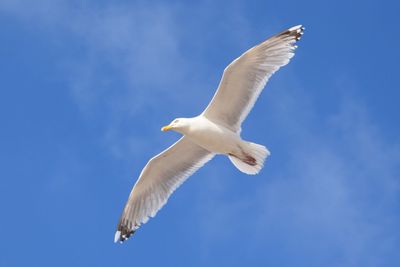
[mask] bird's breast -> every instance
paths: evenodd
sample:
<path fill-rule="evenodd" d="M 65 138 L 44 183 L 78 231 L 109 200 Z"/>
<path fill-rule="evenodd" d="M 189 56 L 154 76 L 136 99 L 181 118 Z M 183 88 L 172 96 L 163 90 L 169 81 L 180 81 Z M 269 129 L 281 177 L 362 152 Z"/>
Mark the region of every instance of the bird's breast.
<path fill-rule="evenodd" d="M 206 119 L 205 119 L 194 125 L 189 129 L 191 130 L 186 133 L 186 136 L 192 140 L 195 143 L 211 152 L 219 154 L 226 154 L 231 153 L 237 149 L 237 145 L 240 141 L 240 137 L 237 134 L 222 126 L 212 122 Z"/>

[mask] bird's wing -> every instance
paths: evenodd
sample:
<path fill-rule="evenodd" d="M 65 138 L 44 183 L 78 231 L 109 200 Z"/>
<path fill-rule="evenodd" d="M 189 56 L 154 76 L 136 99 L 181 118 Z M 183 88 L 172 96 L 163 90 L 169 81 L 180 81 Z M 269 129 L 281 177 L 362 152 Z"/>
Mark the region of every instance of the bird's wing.
<path fill-rule="evenodd" d="M 143 169 L 138 179 L 131 192 L 117 227 L 117 231 L 115 235 L 115 242 L 119 241 L 122 242 L 128 238 L 142 223 L 146 223 L 149 217 L 154 217 L 158 210 L 160 210 L 174 190 L 182 184 L 186 179 L 207 162 L 215 155 L 192 142 L 187 137 L 183 137 L 170 147 L 151 159 Z"/>
<path fill-rule="evenodd" d="M 295 42 L 299 40 L 304 30 L 304 26 L 298 25 L 272 37 L 260 44 L 250 49 L 226 67 L 218 88 L 213 98 L 203 113 L 203 115 L 214 122 L 219 123 L 236 132 L 240 131 L 241 124 L 247 116 L 265 85 L 269 78 L 281 67 L 287 64 L 293 56 L 296 47 Z"/>

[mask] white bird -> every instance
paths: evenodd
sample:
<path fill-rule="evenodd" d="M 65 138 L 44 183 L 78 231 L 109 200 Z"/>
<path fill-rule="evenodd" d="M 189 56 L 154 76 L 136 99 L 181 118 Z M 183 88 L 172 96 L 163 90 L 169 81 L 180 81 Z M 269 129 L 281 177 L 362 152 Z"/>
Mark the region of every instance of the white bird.
<path fill-rule="evenodd" d="M 219 86 L 212 100 L 202 114 L 193 118 L 179 118 L 174 120 L 167 126 L 162 127 L 162 131 L 174 130 L 185 136 L 170 147 L 151 159 L 145 166 L 131 192 L 117 227 L 115 235 L 115 242 L 122 242 L 129 238 L 142 224 L 146 223 L 149 217 L 154 217 L 177 187 L 178 187 L 191 175 L 217 154 L 226 155 L 239 170 L 247 174 L 257 174 L 263 166 L 265 158 L 270 154 L 265 146 L 242 140 L 240 135 L 242 123 L 252 108 L 269 78 L 281 67 L 287 64 L 294 55 L 294 50 L 298 47 L 294 44 L 299 40 L 305 28 L 299 25 L 280 33 L 252 48 L 236 59 L 225 69 Z"/>

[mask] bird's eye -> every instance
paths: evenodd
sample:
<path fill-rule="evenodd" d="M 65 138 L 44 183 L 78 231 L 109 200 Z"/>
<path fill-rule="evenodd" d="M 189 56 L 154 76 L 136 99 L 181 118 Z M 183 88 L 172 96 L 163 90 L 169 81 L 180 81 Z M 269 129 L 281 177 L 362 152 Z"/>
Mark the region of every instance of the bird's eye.
<path fill-rule="evenodd" d="M 173 122 L 175 123 L 179 123 L 179 119 L 177 119 Z"/>

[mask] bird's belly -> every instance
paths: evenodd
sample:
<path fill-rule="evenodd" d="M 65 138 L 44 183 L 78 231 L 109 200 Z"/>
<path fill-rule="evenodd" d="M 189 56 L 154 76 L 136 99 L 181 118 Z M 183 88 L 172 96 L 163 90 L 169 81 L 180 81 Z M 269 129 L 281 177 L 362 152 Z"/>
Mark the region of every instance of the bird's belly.
<path fill-rule="evenodd" d="M 197 129 L 197 130 L 187 135 L 193 142 L 206 149 L 211 152 L 219 154 L 225 154 L 234 153 L 238 148 L 238 144 L 240 141 L 240 137 L 236 134 L 226 129 L 222 129 L 221 127 L 217 126 L 215 127 L 210 127 Z"/>

